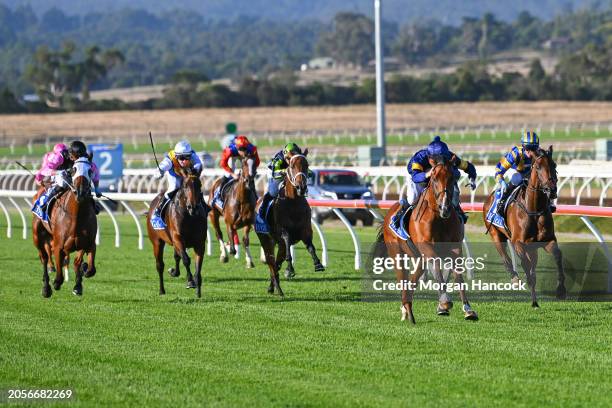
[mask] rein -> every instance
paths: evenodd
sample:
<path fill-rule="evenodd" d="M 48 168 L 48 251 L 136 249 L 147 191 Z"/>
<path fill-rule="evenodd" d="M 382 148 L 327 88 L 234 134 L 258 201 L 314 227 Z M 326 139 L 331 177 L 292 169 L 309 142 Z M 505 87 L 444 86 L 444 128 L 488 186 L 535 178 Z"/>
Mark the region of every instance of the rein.
<path fill-rule="evenodd" d="M 298 172 L 297 174 L 293 174 L 291 166 L 293 160 L 299 157 L 305 158 L 305 156 L 300 154 L 291 157 L 287 173 L 287 177 L 292 185 L 297 188 L 298 187 L 297 182 L 297 178 L 302 175 L 305 179 L 307 175 L 303 172 Z"/>

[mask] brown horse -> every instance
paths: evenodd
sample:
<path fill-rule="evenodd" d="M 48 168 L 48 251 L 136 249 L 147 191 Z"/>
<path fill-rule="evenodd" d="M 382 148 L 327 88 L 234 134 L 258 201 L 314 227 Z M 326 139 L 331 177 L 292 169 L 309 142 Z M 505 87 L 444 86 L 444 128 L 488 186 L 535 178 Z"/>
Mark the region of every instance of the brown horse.
<path fill-rule="evenodd" d="M 494 199 L 494 192 L 489 196 L 483 207 L 483 216 L 489 232 L 497 250 L 502 257 L 505 268 L 509 273 L 514 284 L 519 282 L 518 274 L 513 268 L 512 262 L 506 251 L 505 244 L 510 240 L 520 260 L 530 289 L 533 308 L 539 307 L 536 296 L 536 269 L 538 258 L 538 249 L 543 248 L 553 256 L 557 267 L 558 277 L 556 292 L 557 298 L 564 299 L 567 294 L 562 258 L 562 254 L 559 248 L 554 230 L 554 222 L 550 207 L 551 200 L 556 199 L 557 183 L 556 165 L 552 157 L 553 149 L 551 145 L 548 150 L 539 149 L 536 153 L 527 185 L 523 184 L 515 201 L 509 204 L 506 213 L 506 223 L 508 230 L 497 227 L 486 221 L 486 215 Z"/>
<path fill-rule="evenodd" d="M 280 191 L 278 197 L 271 206 L 268 219 L 271 219 L 270 234 L 262 233 L 257 234 L 265 254 L 265 261 L 270 270 L 270 284 L 267 292 L 273 295 L 275 288 L 280 296 L 284 295 L 280 285 L 278 272 L 282 264 L 286 259 L 288 277 L 295 276 L 290 249 L 291 245 L 300 241 L 304 243 L 314 262 L 315 271 L 325 271 L 319 259 L 312 241 L 311 209 L 305 197 L 307 190 L 308 163 L 306 157 L 309 149 L 305 149 L 303 154 L 294 155 L 290 160 L 284 179 L 284 186 Z M 274 255 L 274 248 L 278 243 L 278 251 L 275 259 Z"/>
<path fill-rule="evenodd" d="M 257 200 L 257 196 L 255 186 L 256 171 L 255 166 L 255 159 L 252 157 L 247 157 L 242 160 L 242 168 L 239 179 L 228 187 L 225 197 L 225 203 L 222 213 L 213 203 L 213 198 L 215 191 L 222 179 L 215 181 L 209 195 L 209 203 L 211 203 L 212 209 L 209 216 L 215 232 L 216 238 L 220 245 L 220 249 L 221 253 L 220 258 L 221 262 L 228 262 L 228 256 L 219 222 L 219 218 L 222 214 L 227 228 L 229 240 L 229 253 L 233 255 L 237 253 L 234 243 L 237 236 L 237 230 L 244 227 L 243 240 L 247 268 L 253 268 L 254 266 L 249 247 L 250 243 L 249 236 L 252 226 L 255 221 L 255 208 Z"/>
<path fill-rule="evenodd" d="M 38 249 L 41 262 L 43 266 L 43 283 L 42 296 L 48 298 L 53 294 L 49 283 L 48 266 L 50 260 L 54 259 L 56 276 L 54 282 L 54 289 L 59 290 L 64 281 L 64 275 L 62 271 L 62 266 L 72 251 L 77 253 L 73 262 L 76 279 L 73 294 L 81 296 L 83 291 L 82 282 L 83 275 L 88 278 L 94 276 L 96 272 L 95 264 L 97 221 L 91 194 L 90 163 L 78 160 L 73 167 L 73 183 L 67 182 L 69 190 L 58 196 L 50 211 L 50 220 L 48 225 L 35 218 L 32 223 L 34 244 Z M 88 262 L 83 262 L 83 256 L 88 253 Z M 45 190 L 41 189 L 35 196 L 35 200 Z"/>
<path fill-rule="evenodd" d="M 456 265 L 455 260 L 462 256 L 462 242 L 464 235 L 464 224 L 451 203 L 454 185 L 452 165 L 446 160 L 435 164 L 432 169 L 428 185 L 421 195 L 409 218 L 408 227 L 411 242 L 404 241 L 395 235 L 389 227 L 392 218 L 399 208 L 399 203 L 394 204 L 386 216 L 380 228 L 376 244 L 377 249 L 385 253 L 391 258 L 406 256 L 425 259 L 433 271 L 433 275 L 439 284 L 446 284 L 439 259 L 449 259 Z M 423 265 L 421 261 L 412 271 L 396 266 L 396 275 L 399 282 L 408 284 L 402 285 L 402 320 L 409 318 L 414 325 L 413 304 L 414 289 L 423 272 Z M 448 315 L 453 305 L 444 287 L 440 285 L 437 311 L 438 315 Z M 469 304 L 463 285 L 461 285 L 459 291 L 463 306 L 465 320 L 477 320 L 478 316 Z M 463 283 L 463 274 L 453 270 L 455 284 Z"/>
<path fill-rule="evenodd" d="M 163 255 L 165 243 L 174 247 L 175 268 L 170 268 L 169 273 L 175 277 L 180 275 L 179 265 L 181 260 L 187 272 L 187 288 L 196 288 L 196 297 L 201 298 L 201 291 L 202 279 L 201 275 L 207 226 L 206 216 L 201 191 L 201 182 L 198 175 L 190 169 L 184 169 L 181 175 L 183 181 L 181 187 L 164 212 L 163 218 L 167 226 L 165 230 L 154 230 L 150 222 L 152 214 L 159 201 L 163 197 L 163 193 L 159 194 L 150 205 L 147 215 L 147 225 L 148 235 L 153 247 L 154 256 L 156 260 L 156 267 L 159 277 L 159 294 L 164 296 L 165 292 L 163 278 L 164 266 Z M 195 281 L 190 268 L 191 260 L 187 253 L 187 248 L 193 248 L 196 257 L 195 274 Z"/>

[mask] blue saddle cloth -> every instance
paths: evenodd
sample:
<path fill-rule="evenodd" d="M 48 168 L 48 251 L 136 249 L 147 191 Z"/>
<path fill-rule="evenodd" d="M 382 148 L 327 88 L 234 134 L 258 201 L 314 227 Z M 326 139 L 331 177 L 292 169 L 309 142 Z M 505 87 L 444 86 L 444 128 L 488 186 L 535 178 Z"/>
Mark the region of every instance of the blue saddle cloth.
<path fill-rule="evenodd" d="M 154 230 L 162 230 L 166 229 L 166 225 L 164 221 L 161 216 L 158 216 L 152 215 L 150 222 Z"/>
<path fill-rule="evenodd" d="M 486 220 L 497 227 L 507 229 L 505 218 L 497 213 L 497 207 L 502 195 L 501 190 L 497 190 L 494 195 L 494 200 L 489 209 L 486 215 Z M 506 201 L 504 209 L 504 214 L 508 205 L 513 199 L 516 194 L 517 189 L 512 192 Z"/>
<path fill-rule="evenodd" d="M 274 198 L 268 202 L 267 206 L 264 210 L 264 217 L 261 216 L 262 210 L 256 212 L 255 229 L 255 233 L 264 233 L 269 234 L 270 232 L 269 221 L 270 209 L 274 201 Z"/>
<path fill-rule="evenodd" d="M 405 227 L 406 225 L 405 218 L 408 213 L 409 215 L 409 207 L 403 211 L 398 211 L 392 218 L 389 226 L 391 230 L 396 236 L 405 241 L 408 240 L 409 236 L 408 232 Z M 396 222 L 399 216 L 399 223 Z"/>
<path fill-rule="evenodd" d="M 35 202 L 31 210 L 34 215 L 35 215 L 44 222 L 48 222 L 49 221 L 49 217 L 48 212 L 49 206 L 47 206 L 47 210 L 45 211 L 41 208 L 46 201 L 47 203 L 48 195 L 46 191 L 45 190 L 38 198 Z"/>

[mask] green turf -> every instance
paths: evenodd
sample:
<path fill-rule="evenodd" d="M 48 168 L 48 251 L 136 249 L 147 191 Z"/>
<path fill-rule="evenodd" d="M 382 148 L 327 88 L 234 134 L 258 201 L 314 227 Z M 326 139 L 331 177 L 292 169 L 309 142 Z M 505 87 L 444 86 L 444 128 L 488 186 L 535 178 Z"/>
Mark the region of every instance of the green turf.
<path fill-rule="evenodd" d="M 267 270 L 258 261 L 255 270 L 244 270 L 242 261 L 221 265 L 215 257 L 205 259 L 203 298 L 195 301 L 192 291 L 184 289 L 184 274 L 176 280 L 166 275 L 166 297 L 157 295 L 158 282 L 148 241 L 144 251 L 137 251 L 135 229 L 121 216 L 122 244 L 120 249 L 112 248 L 112 227 L 107 218 L 102 220 L 102 242 L 98 255 L 98 274 L 85 282 L 83 298 L 71 295 L 72 280 L 50 299 L 41 298 L 41 270 L 30 240 L 5 239 L 3 224 L 0 229 L 0 388 L 73 388 L 78 406 L 427 406 L 609 406 L 612 371 L 610 303 L 542 302 L 541 310 L 532 310 L 527 301 L 472 302 L 482 318 L 477 322 L 465 322 L 457 309 L 448 319 L 435 316 L 435 302 L 417 294 L 415 309 L 418 324 L 413 327 L 399 321 L 399 302 L 361 303 L 361 274 L 353 270 L 352 244 L 345 230 L 327 227 L 331 265 L 325 273 L 314 273 L 307 253 L 298 249 L 296 280 L 282 283 L 286 299 L 267 295 Z M 373 229 L 359 229 L 365 241 L 373 239 Z M 167 250 L 167 266 L 172 258 Z"/>

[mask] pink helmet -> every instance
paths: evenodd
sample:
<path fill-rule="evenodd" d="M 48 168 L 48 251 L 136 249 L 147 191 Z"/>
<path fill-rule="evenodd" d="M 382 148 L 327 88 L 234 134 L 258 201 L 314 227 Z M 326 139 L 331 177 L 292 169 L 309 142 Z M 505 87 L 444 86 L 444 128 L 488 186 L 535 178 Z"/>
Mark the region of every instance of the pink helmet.
<path fill-rule="evenodd" d="M 62 143 L 59 143 L 54 146 L 53 151 L 54 152 L 58 154 L 60 154 L 63 152 L 68 150 L 67 146 L 66 145 Z"/>

